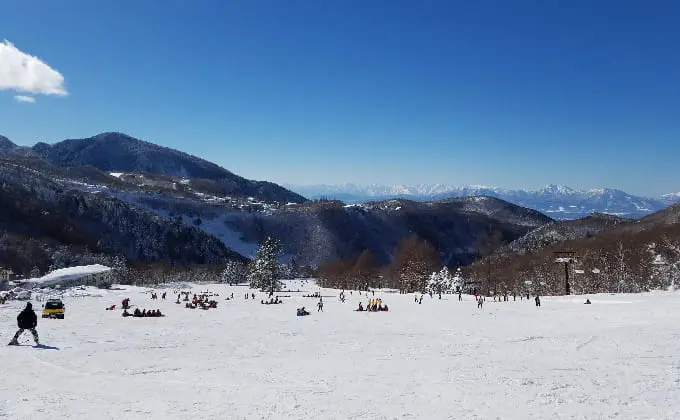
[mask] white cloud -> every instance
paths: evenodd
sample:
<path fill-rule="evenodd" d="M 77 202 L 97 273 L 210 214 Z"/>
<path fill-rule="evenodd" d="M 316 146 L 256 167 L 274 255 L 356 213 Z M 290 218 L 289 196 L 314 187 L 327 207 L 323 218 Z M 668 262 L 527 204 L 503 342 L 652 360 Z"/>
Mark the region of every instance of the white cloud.
<path fill-rule="evenodd" d="M 64 96 L 68 94 L 64 84 L 64 77 L 58 72 L 42 61 L 38 58 L 27 54 L 21 51 L 8 41 L 4 40 L 0 45 L 0 90 L 4 89 L 35 94 L 55 95 Z"/>
<path fill-rule="evenodd" d="M 30 103 L 35 103 L 35 98 L 34 98 L 30 96 L 21 95 L 17 95 L 14 97 L 17 101 L 21 102 Z"/>

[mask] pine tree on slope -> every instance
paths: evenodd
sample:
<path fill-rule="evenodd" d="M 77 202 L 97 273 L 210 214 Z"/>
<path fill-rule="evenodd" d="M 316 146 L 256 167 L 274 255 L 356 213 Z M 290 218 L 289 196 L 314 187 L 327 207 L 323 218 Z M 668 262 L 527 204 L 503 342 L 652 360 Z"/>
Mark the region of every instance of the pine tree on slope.
<path fill-rule="evenodd" d="M 221 281 L 228 284 L 233 285 L 238 284 L 246 278 L 247 274 L 245 267 L 242 263 L 235 261 L 230 261 L 226 264 L 225 269 L 221 272 Z"/>
<path fill-rule="evenodd" d="M 280 267 L 278 261 L 282 251 L 280 242 L 276 239 L 268 237 L 262 244 L 256 255 L 255 259 L 250 265 L 249 275 L 250 287 L 258 289 L 272 293 L 282 286 L 280 280 L 281 276 Z"/>

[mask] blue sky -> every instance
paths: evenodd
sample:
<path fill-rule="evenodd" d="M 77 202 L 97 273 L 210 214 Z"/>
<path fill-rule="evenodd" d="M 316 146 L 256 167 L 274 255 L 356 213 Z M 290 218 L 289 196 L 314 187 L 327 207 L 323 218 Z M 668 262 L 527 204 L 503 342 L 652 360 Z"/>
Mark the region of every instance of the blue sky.
<path fill-rule="evenodd" d="M 8 88 L 0 91 L 0 133 L 23 145 L 90 136 L 103 131 L 118 131 L 207 158 L 243 176 L 283 183 L 424 183 L 483 184 L 511 188 L 560 183 L 579 188 L 607 186 L 647 195 L 680 190 L 680 1 L 528 1 L 276 0 L 198 1 L 164 0 L 70 1 L 0 0 L 0 41 L 6 39 L 24 53 L 34 55 L 62 75 L 68 95 L 43 95 Z M 30 96 L 35 103 L 17 101 L 17 95 Z"/>

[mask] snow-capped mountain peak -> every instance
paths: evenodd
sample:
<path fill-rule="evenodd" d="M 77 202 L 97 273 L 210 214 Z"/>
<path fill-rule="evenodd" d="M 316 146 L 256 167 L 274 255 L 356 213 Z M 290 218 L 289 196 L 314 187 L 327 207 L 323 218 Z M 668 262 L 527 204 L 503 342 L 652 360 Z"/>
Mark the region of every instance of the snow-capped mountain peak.
<path fill-rule="evenodd" d="M 550 184 L 543 188 L 534 192 L 537 192 L 555 194 L 568 195 L 575 194 L 579 192 L 567 186 L 556 184 Z M 530 190 L 526 192 L 531 192 Z"/>

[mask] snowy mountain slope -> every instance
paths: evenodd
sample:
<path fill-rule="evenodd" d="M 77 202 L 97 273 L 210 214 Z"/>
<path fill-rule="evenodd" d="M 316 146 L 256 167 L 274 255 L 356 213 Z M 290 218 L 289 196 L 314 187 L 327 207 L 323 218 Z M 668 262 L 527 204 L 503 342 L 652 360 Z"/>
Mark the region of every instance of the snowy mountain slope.
<path fill-rule="evenodd" d="M 93 166 L 103 171 L 118 172 L 148 173 L 188 178 L 205 179 L 217 184 L 224 190 L 233 195 L 258 197 L 267 201 L 294 202 L 304 202 L 304 198 L 273 183 L 249 180 L 239 176 L 211 162 L 180 151 L 152 144 L 121 133 L 103 133 L 89 138 L 65 140 L 54 144 L 39 143 L 30 149 L 11 147 L 12 142 L 0 140 L 0 154 L 9 155 L 26 155 L 37 156 L 58 167 Z"/>
<path fill-rule="evenodd" d="M 660 199 L 637 197 L 615 189 L 597 189 L 582 191 L 559 185 L 550 185 L 538 190 L 509 190 L 484 186 L 466 186 L 460 187 L 441 184 L 406 186 L 391 186 L 371 185 L 364 187 L 351 184 L 337 186 L 322 185 L 308 186 L 287 185 L 293 190 L 309 198 L 325 197 L 331 199 L 340 199 L 349 203 L 356 203 L 394 198 L 403 198 L 419 201 L 428 201 L 451 197 L 484 196 L 496 197 L 515 204 L 540 211 L 556 219 L 575 219 L 594 213 L 605 213 L 631 218 L 639 218 L 668 206 L 668 201 Z"/>
<path fill-rule="evenodd" d="M 675 192 L 677 193 L 672 193 L 664 194 L 659 197 L 660 200 L 669 205 L 680 203 L 680 192 Z"/>
<path fill-rule="evenodd" d="M 165 193 L 137 191 L 119 191 L 110 187 L 101 192 L 143 207 L 163 216 L 171 217 L 186 225 L 195 226 L 221 239 L 227 247 L 249 257 L 253 255 L 258 244 L 268 236 L 274 236 L 282 241 L 285 253 L 293 257 L 302 265 L 317 265 L 327 260 L 356 257 L 366 248 L 371 249 L 381 263 L 388 263 L 398 242 L 413 232 L 432 242 L 440 251 L 446 260 L 452 262 L 469 262 L 476 254 L 476 236 L 489 226 L 498 227 L 508 242 L 539 226 L 552 220 L 534 210 L 525 209 L 490 197 L 460 198 L 424 203 L 402 200 L 391 200 L 360 205 L 345 205 L 340 202 L 311 202 L 300 205 L 296 204 L 278 205 L 252 201 L 241 203 L 225 200 L 209 200 L 199 197 L 171 195 Z"/>
<path fill-rule="evenodd" d="M 677 327 L 680 322 L 677 293 L 663 292 L 629 295 L 588 295 L 593 305 L 582 305 L 586 297 L 543 297 L 542 308 L 535 308 L 531 300 L 497 303 L 489 299 L 480 311 L 471 296 L 464 295 L 461 303 L 448 294 L 442 300 L 426 298 L 421 305 L 413 305 L 413 295 L 375 292 L 391 309 L 385 313 L 360 313 L 352 311 L 367 298 L 354 291 L 343 305 L 337 298 L 338 290 L 319 288 L 308 282 L 289 281 L 286 296 L 282 305 L 260 305 L 265 296 L 257 291 L 256 299 L 243 300 L 248 287 L 219 285 L 166 285 L 169 292 L 175 288 L 220 294 L 218 308 L 206 311 L 186 309 L 170 300 L 150 301 L 147 288 L 101 291 L 78 290 L 65 292 L 66 316 L 65 320 L 38 320 L 38 331 L 44 348 L 33 348 L 30 334 L 23 335 L 21 347 L 0 346 L 3 374 L 0 389 L 2 415 L 12 419 L 184 419 L 194 417 L 209 419 L 496 419 L 518 420 L 549 419 L 680 419 Z M 122 318 L 120 310 L 106 311 L 102 309 L 129 297 L 136 307 L 162 310 L 164 318 Z M 23 303 L 15 301 L 0 307 L 3 339 L 8 343 Z M 314 300 L 300 296 L 319 291 L 324 297 L 324 312 L 316 313 Z M 304 305 L 313 312 L 309 317 L 295 317 L 295 309 Z M 237 299 L 224 301 L 232 292 Z"/>
<path fill-rule="evenodd" d="M 87 249 L 95 253 L 123 255 L 131 261 L 148 261 L 169 260 L 179 264 L 216 264 L 229 259 L 242 259 L 238 255 L 228 249 L 216 238 L 196 228 L 176 223 L 173 219 L 160 217 L 128 202 L 100 193 L 98 189 L 87 191 L 90 186 L 54 178 L 39 171 L 0 159 L 0 250 L 0 265 L 12 268 L 17 273 L 25 272 L 36 266 L 43 272 L 52 263 L 57 249 L 64 249 L 85 254 Z"/>
<path fill-rule="evenodd" d="M 615 216 L 602 214 L 594 214 L 584 218 L 573 220 L 562 220 L 549 223 L 539 227 L 514 241 L 507 246 L 508 250 L 522 254 L 528 252 L 534 252 L 551 245 L 562 243 L 570 240 L 583 239 L 593 237 L 601 233 L 627 223 L 632 223 L 632 220 L 624 219 Z"/>
<path fill-rule="evenodd" d="M 366 248 L 371 249 L 381 263 L 389 262 L 398 242 L 411 233 L 415 233 L 435 244 L 447 262 L 462 263 L 471 261 L 476 255 L 476 236 L 484 229 L 494 225 L 510 241 L 551 220 L 542 214 L 489 197 L 457 198 L 424 203 L 405 200 L 392 200 L 371 203 L 360 206 L 347 206 L 338 202 L 310 202 L 303 204 L 258 201 L 254 198 L 229 196 L 213 181 L 145 173 L 104 172 L 92 167 L 56 167 L 39 160 L 27 158 L 5 159 L 7 163 L 21 166 L 41 177 L 47 177 L 65 191 L 76 190 L 86 196 L 106 196 L 129 203 L 134 208 L 143 208 L 188 229 L 199 229 L 218 239 L 227 247 L 246 257 L 252 257 L 259 243 L 268 235 L 280 238 L 284 245 L 284 252 L 303 265 L 317 265 L 330 259 L 355 258 Z"/>
<path fill-rule="evenodd" d="M 477 254 L 477 236 L 483 231 L 491 227 L 499 230 L 508 242 L 551 220 L 540 213 L 491 198 L 460 198 L 424 203 L 402 200 L 391 200 L 360 205 L 344 205 L 340 202 L 322 202 L 281 208 L 269 213 L 242 214 L 238 217 L 233 217 L 228 224 L 231 229 L 241 233 L 244 240 L 258 243 L 268 236 L 273 236 L 282 240 L 286 252 L 295 256 L 300 264 L 316 265 L 329 260 L 356 258 L 365 249 L 370 249 L 380 264 L 388 264 L 399 241 L 412 234 L 416 234 L 434 245 L 447 263 L 458 264 L 469 263 Z"/>

